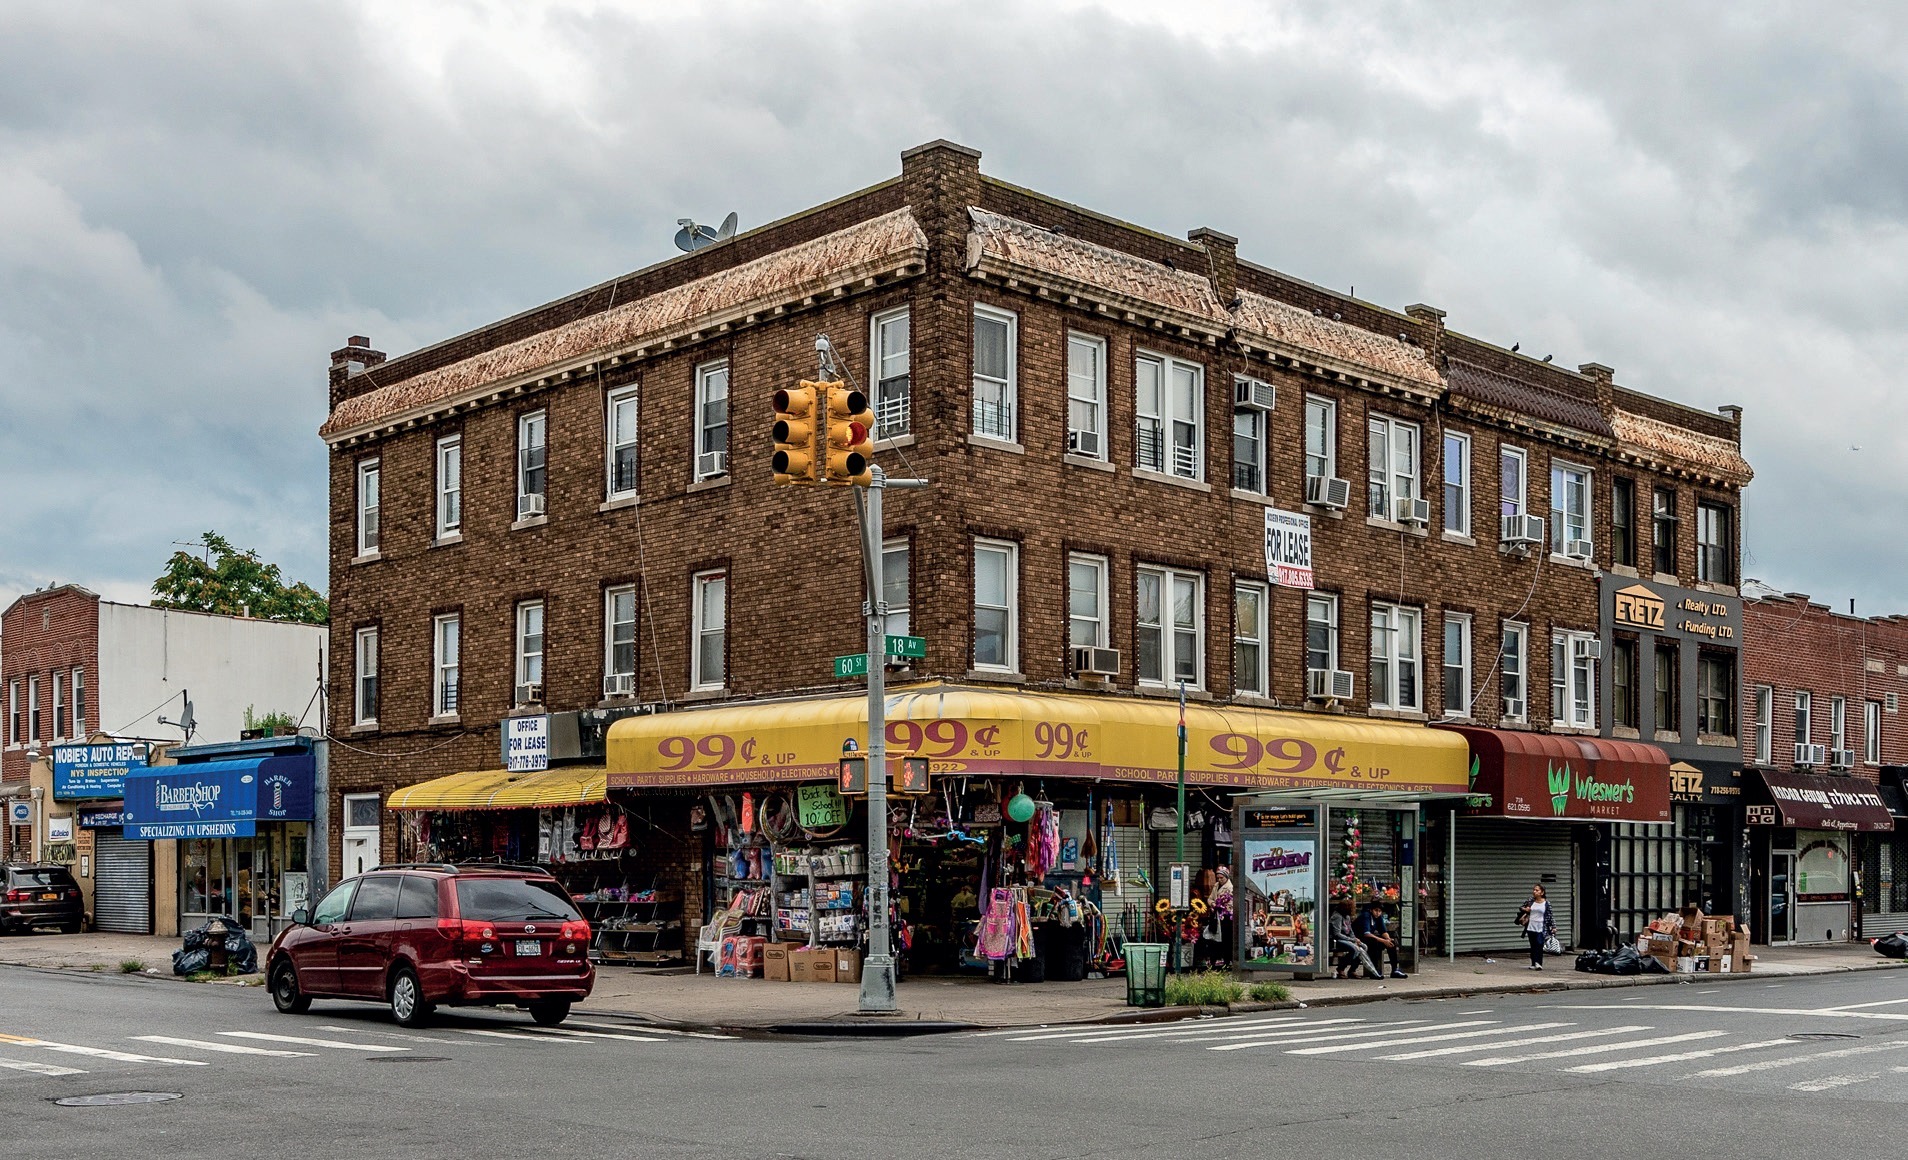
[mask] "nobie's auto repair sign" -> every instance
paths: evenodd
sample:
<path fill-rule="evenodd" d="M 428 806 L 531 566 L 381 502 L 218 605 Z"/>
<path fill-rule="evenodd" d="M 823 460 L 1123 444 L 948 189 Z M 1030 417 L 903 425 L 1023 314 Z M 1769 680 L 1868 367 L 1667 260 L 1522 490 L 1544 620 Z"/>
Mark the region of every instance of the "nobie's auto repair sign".
<path fill-rule="evenodd" d="M 1267 507 L 1264 514 L 1264 546 L 1268 576 L 1278 585 L 1302 589 L 1314 588 L 1311 516 Z"/>

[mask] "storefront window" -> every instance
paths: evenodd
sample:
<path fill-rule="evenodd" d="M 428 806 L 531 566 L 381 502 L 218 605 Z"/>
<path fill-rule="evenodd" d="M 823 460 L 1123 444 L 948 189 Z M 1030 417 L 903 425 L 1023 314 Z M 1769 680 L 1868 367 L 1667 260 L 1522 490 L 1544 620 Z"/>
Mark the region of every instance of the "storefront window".
<path fill-rule="evenodd" d="M 1798 852 L 1796 860 L 1796 901 L 1800 903 L 1845 901 L 1849 897 L 1850 875 L 1845 837 L 1827 832 L 1803 831 L 1798 833 Z"/>

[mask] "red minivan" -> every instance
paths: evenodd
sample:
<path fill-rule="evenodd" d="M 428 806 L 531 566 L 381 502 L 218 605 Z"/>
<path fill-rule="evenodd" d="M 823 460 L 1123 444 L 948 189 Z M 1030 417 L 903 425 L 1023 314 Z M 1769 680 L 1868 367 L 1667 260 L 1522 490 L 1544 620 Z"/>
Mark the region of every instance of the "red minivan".
<path fill-rule="evenodd" d="M 396 1021 L 412 1027 L 425 1023 L 437 1006 L 516 1005 L 527 1009 L 536 1022 L 547 1027 L 564 1021 L 572 1005 L 591 994 L 595 973 L 589 957 L 591 930 L 557 880 L 536 867 L 409 864 L 383 866 L 337 885 L 309 911 L 294 912 L 294 923 L 275 939 L 266 956 L 266 979 L 278 1011 L 304 1013 L 314 998 L 387 1002 Z"/>

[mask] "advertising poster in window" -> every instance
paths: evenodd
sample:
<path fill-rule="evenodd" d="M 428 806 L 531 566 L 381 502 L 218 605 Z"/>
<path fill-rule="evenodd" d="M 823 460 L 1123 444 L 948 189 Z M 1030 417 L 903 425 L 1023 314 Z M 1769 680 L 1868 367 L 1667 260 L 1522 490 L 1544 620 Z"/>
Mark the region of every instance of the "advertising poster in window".
<path fill-rule="evenodd" d="M 1264 546 L 1268 576 L 1278 585 L 1307 590 L 1314 588 L 1311 516 L 1267 507 L 1264 514 Z"/>
<path fill-rule="evenodd" d="M 1245 889 L 1242 893 L 1240 936 L 1244 944 L 1241 962 L 1246 969 L 1281 969 L 1310 972 L 1316 967 L 1313 936 L 1317 920 L 1319 842 L 1315 811 L 1310 809 L 1246 810 L 1242 835 L 1241 866 Z"/>

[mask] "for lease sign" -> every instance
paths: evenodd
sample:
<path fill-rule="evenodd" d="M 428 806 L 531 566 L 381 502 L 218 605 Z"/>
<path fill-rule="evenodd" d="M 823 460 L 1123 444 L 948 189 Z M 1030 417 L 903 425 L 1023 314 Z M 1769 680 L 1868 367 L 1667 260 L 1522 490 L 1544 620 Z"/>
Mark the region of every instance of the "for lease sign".
<path fill-rule="evenodd" d="M 1314 587 L 1311 516 L 1267 507 L 1264 514 L 1264 543 L 1267 571 L 1274 583 L 1292 588 L 1309 589 Z"/>

